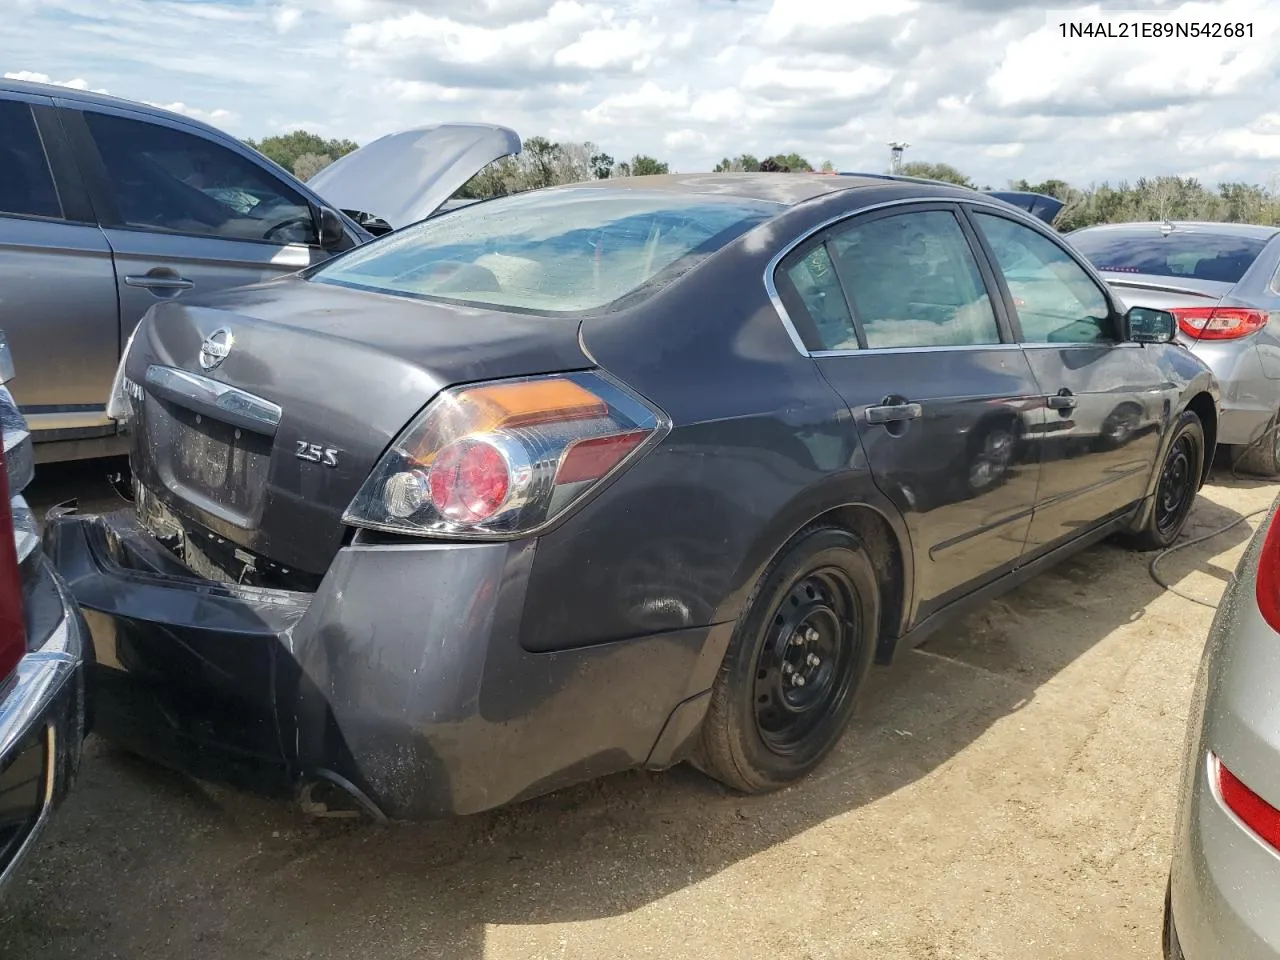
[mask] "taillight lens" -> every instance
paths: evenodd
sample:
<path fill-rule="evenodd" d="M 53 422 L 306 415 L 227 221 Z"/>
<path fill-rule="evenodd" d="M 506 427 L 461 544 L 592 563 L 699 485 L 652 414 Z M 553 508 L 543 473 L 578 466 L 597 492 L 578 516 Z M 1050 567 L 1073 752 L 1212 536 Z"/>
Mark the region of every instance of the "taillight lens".
<path fill-rule="evenodd" d="M 1273 630 L 1280 632 L 1280 511 L 1272 514 L 1258 559 L 1255 583 L 1255 593 L 1257 606 L 1263 618 Z"/>
<path fill-rule="evenodd" d="M 1219 307 L 1184 307 L 1171 309 L 1177 320 L 1180 329 L 1189 336 L 1199 340 L 1227 340 L 1240 338 L 1256 332 L 1268 324 L 1269 314 L 1265 311 L 1243 308 Z"/>
<path fill-rule="evenodd" d="M 1224 804 L 1250 829 L 1273 848 L 1280 850 L 1280 812 L 1238 779 L 1216 756 L 1211 756 L 1211 766 L 1217 778 L 1218 791 Z"/>
<path fill-rule="evenodd" d="M 21 574 L 18 557 L 8 473 L 3 444 L 3 427 L 0 425 L 0 679 L 7 678 L 14 670 L 26 651 L 26 643 Z"/>
<path fill-rule="evenodd" d="M 576 373 L 489 382 L 442 391 L 402 433 L 358 492 L 343 518 L 347 524 L 392 532 L 429 536 L 504 537 L 528 534 L 549 523 L 670 429 L 665 416 L 617 383 L 598 373 Z"/>

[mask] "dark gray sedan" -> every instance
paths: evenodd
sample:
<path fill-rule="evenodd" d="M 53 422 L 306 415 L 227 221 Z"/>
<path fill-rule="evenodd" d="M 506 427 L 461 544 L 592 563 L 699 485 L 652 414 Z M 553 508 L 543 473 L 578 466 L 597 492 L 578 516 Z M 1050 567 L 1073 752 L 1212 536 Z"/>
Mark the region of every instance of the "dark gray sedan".
<path fill-rule="evenodd" d="M 283 794 L 327 784 L 377 816 L 416 817 L 475 812 L 628 767 L 664 768 L 686 758 L 738 790 L 763 791 L 793 782 L 818 766 L 846 729 L 869 671 L 956 616 L 1073 552 L 1115 533 L 1148 548 L 1177 537 L 1207 470 L 1218 429 L 1218 391 L 1209 369 L 1173 341 L 1173 316 L 1154 309 L 1120 313 L 1100 277 L 1040 221 L 990 196 L 942 184 L 853 176 L 749 174 L 646 177 L 571 186 L 478 203 L 396 232 L 298 276 L 151 310 L 123 361 L 112 406 L 132 424 L 136 508 L 103 518 L 53 511 L 45 537 L 94 630 L 97 730 L 129 748 L 197 773 Z M 1015 297 L 1005 272 L 1034 279 Z"/>

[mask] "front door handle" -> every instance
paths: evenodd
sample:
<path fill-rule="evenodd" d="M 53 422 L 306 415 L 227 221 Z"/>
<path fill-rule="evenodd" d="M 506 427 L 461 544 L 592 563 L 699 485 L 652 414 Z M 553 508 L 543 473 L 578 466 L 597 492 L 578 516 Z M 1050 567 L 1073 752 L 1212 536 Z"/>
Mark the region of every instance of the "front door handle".
<path fill-rule="evenodd" d="M 194 286 L 194 282 L 180 276 L 156 276 L 147 274 L 145 275 L 126 275 L 125 280 L 126 285 L 157 291 L 180 291 L 189 289 Z"/>
<path fill-rule="evenodd" d="M 1051 409 L 1063 412 L 1071 411 L 1077 407 L 1079 401 L 1065 388 L 1056 395 L 1053 395 L 1046 398 L 1047 406 Z"/>
<path fill-rule="evenodd" d="M 922 417 L 923 413 L 922 405 L 918 403 L 898 403 L 866 407 L 866 418 L 868 423 L 886 423 L 918 419 Z"/>

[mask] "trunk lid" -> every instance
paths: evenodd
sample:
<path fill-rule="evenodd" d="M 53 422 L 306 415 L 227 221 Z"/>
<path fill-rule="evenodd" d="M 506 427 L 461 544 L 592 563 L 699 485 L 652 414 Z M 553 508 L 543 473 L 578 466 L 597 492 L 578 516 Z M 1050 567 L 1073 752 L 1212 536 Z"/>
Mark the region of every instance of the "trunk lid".
<path fill-rule="evenodd" d="M 1126 307 L 1139 306 L 1167 310 L 1183 307 L 1213 307 L 1222 303 L 1235 285 L 1230 283 L 1184 277 L 1170 277 L 1114 271 L 1099 271 Z M 1175 339 L 1190 347 L 1199 341 L 1188 335 L 1178 326 Z"/>
<path fill-rule="evenodd" d="M 254 562 L 256 569 L 322 575 L 346 535 L 340 517 L 389 444 L 425 404 L 446 386 L 490 379 L 580 369 L 592 366 L 578 345 L 578 322 L 414 300 L 320 284 L 292 277 L 203 299 L 199 304 L 176 302 L 158 305 L 141 324 L 126 369 L 137 409 L 132 467 L 142 492 L 140 506 L 191 519 L 211 533 L 210 546 Z"/>
<path fill-rule="evenodd" d="M 378 218 L 395 230 L 431 216 L 446 200 L 489 163 L 521 151 L 522 143 L 514 129 L 492 124 L 447 123 L 420 127 L 384 136 L 337 160 L 311 178 L 307 185 L 326 201 L 359 220 Z"/>

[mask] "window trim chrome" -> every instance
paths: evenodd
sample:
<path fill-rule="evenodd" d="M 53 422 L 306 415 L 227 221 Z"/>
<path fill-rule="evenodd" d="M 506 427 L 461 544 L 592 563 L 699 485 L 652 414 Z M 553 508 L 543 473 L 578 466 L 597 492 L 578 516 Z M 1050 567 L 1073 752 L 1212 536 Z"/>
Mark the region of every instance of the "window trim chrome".
<path fill-rule="evenodd" d="M 1019 348 L 1028 345 L 1019 340 L 989 344 L 938 345 L 903 347 L 811 351 L 805 346 L 798 329 L 783 303 L 775 282 L 775 274 L 782 261 L 796 249 L 820 233 L 839 223 L 870 213 L 889 208 L 928 204 L 961 204 L 986 208 L 1049 236 L 1055 236 L 1042 222 L 1030 214 L 1004 203 L 979 197 L 921 196 L 880 202 L 842 213 L 819 222 L 788 242 L 766 265 L 763 277 L 766 292 L 791 341 L 801 355 L 810 358 L 837 357 L 865 355 L 936 352 L 941 350 L 965 351 Z M 1068 253 L 1098 285 L 1113 311 L 1115 306 L 1107 284 L 1088 263 L 1081 263 L 1081 258 L 1068 248 Z"/>

